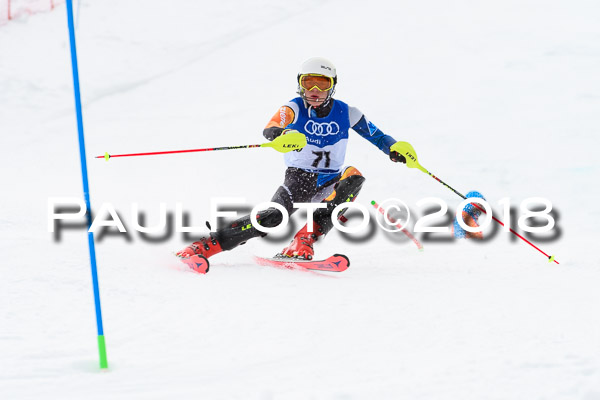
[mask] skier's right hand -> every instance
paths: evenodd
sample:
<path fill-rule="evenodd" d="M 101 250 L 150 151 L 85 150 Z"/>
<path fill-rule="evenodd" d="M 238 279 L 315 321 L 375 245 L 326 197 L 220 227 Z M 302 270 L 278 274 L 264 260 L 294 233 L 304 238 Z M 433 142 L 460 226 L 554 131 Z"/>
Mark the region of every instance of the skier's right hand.
<path fill-rule="evenodd" d="M 290 133 L 300 133 L 300 132 L 294 129 L 284 129 L 281 134 L 282 135 L 284 135 Z"/>
<path fill-rule="evenodd" d="M 281 136 L 288 134 L 293 134 L 297 133 L 301 134 L 302 133 L 294 129 L 284 129 L 282 132 Z M 295 150 L 293 151 L 299 152 L 303 149 L 301 147 L 300 149 Z"/>
<path fill-rule="evenodd" d="M 282 136 L 288 134 L 299 134 L 303 135 L 302 133 L 294 129 L 284 129 L 282 133 Z M 292 151 L 299 152 L 303 149 L 301 148 Z"/>
<path fill-rule="evenodd" d="M 267 143 L 263 143 L 260 147 L 269 147 L 273 148 L 278 151 L 284 153 L 291 151 L 301 151 L 305 147 L 307 143 L 306 136 L 300 132 L 294 130 L 290 130 L 287 132 L 283 133 L 272 141 Z"/>

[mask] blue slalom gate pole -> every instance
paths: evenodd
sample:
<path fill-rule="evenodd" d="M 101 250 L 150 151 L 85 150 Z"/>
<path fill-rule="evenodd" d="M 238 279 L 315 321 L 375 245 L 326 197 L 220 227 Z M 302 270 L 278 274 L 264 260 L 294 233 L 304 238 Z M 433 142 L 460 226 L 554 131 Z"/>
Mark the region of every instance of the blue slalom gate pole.
<path fill-rule="evenodd" d="M 74 90 L 79 142 L 81 170 L 83 183 L 84 198 L 87 209 L 88 242 L 89 248 L 95 305 L 98 336 L 98 344 L 100 360 L 100 368 L 108 368 L 105 339 L 103 329 L 101 308 L 97 270 L 95 248 L 93 235 L 89 230 L 92 222 L 91 217 L 91 207 L 85 147 L 82 112 L 79 83 L 78 67 L 73 16 L 73 9 L 72 0 L 66 0 L 72 66 Z"/>

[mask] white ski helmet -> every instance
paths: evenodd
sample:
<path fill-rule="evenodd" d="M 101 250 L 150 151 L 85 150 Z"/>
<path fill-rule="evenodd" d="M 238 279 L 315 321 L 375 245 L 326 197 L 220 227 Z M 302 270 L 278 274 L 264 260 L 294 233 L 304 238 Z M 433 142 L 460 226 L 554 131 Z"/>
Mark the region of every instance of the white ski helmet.
<path fill-rule="evenodd" d="M 305 61 L 301 66 L 300 71 L 298 75 L 307 74 L 320 74 L 337 80 L 337 76 L 336 69 L 333 63 L 325 58 L 319 57 L 314 57 Z"/>
<path fill-rule="evenodd" d="M 309 74 L 317 74 L 332 78 L 333 82 L 333 85 L 326 99 L 323 103 L 323 105 L 328 103 L 334 93 L 337 82 L 337 74 L 335 65 L 330 61 L 321 57 L 312 57 L 303 63 L 297 76 L 298 85 L 298 89 L 297 93 L 306 101 L 304 94 L 305 90 L 300 84 L 300 79 L 302 75 Z"/>

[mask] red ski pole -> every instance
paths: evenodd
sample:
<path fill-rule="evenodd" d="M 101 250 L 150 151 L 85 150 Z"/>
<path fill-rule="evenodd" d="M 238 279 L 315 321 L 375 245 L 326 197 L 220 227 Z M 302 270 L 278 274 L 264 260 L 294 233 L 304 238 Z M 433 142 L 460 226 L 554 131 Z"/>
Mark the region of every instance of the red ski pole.
<path fill-rule="evenodd" d="M 273 141 L 261 144 L 250 145 L 232 146 L 181 150 L 169 151 L 149 152 L 141 153 L 119 154 L 113 155 L 106 153 L 102 156 L 97 156 L 94 158 L 104 158 L 107 162 L 110 158 L 121 157 L 145 156 L 184 153 L 224 150 L 241 149 L 249 148 L 270 147 L 278 151 L 284 153 L 294 150 L 299 150 L 306 145 L 306 138 L 304 134 L 296 131 L 291 131 L 274 139 Z"/>
<path fill-rule="evenodd" d="M 210 148 L 192 149 L 182 150 L 168 151 L 152 152 L 138 153 L 122 154 L 118 154 L 112 155 L 107 152 L 102 156 L 97 156 L 94 158 L 104 158 L 107 162 L 110 158 L 123 157 L 146 156 L 154 155 L 173 154 L 181 153 L 200 152 L 210 151 L 225 150 L 262 147 L 259 143 L 254 145 L 231 146 Z"/>
<path fill-rule="evenodd" d="M 406 165 L 410 168 L 416 168 L 427 174 L 464 199 L 468 198 L 453 188 L 431 173 L 419 164 L 415 150 L 408 142 L 397 142 L 392 148 L 392 150 L 404 155 L 406 159 Z M 554 257 L 546 253 L 511 228 L 509 228 L 509 231 L 521 239 L 547 257 L 550 262 L 560 263 L 554 259 Z M 495 217 L 491 216 L 492 219 L 504 227 L 504 223 Z M 475 203 L 470 203 L 480 210 L 485 213 L 485 210 Z"/>

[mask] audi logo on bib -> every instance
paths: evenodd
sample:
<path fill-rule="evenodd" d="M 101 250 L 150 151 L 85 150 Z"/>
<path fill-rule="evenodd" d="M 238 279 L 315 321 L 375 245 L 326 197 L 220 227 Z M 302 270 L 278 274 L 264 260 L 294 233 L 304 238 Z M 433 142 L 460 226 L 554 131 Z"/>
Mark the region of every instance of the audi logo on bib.
<path fill-rule="evenodd" d="M 324 122 L 320 123 L 310 120 L 308 120 L 304 126 L 304 130 L 309 134 L 320 136 L 334 135 L 339 133 L 340 129 L 338 124 L 335 122 Z"/>

